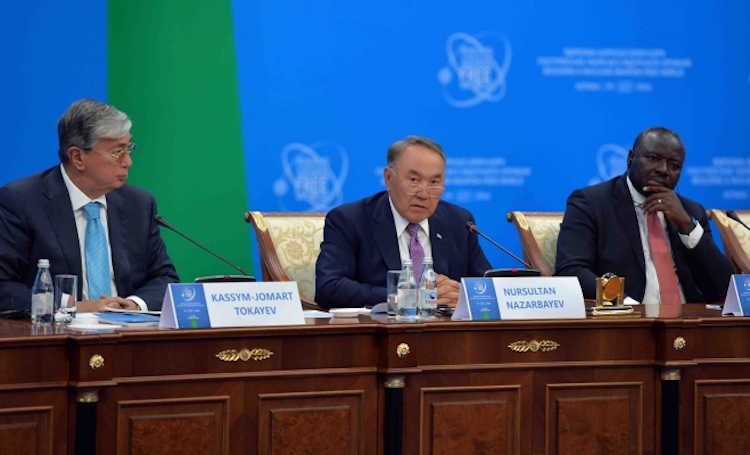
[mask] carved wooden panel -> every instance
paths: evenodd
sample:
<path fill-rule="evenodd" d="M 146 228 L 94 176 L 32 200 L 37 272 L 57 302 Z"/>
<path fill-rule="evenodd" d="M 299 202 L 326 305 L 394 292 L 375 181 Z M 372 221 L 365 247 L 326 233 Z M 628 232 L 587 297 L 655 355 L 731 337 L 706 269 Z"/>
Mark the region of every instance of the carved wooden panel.
<path fill-rule="evenodd" d="M 599 454 L 618 455 L 641 454 L 643 421 L 642 384 L 638 383 L 586 383 L 582 384 L 549 384 L 547 388 L 547 454 Z"/>
<path fill-rule="evenodd" d="M 726 380 L 724 381 L 696 381 L 696 406 L 695 453 L 708 455 L 731 454 L 750 454 L 750 382 L 746 380 Z"/>
<path fill-rule="evenodd" d="M 52 420 L 52 407 L 34 407 L 32 408 L 16 408 L 0 409 L 0 455 L 47 455 L 52 454 L 53 443 Z"/>
<path fill-rule="evenodd" d="M 514 454 L 520 451 L 520 386 L 485 386 L 426 388 L 422 389 L 420 453 L 437 455 L 470 454 Z"/>
<path fill-rule="evenodd" d="M 117 423 L 117 454 L 128 455 L 144 455 L 173 453 L 203 455 L 215 454 L 220 455 L 227 454 L 229 449 L 228 406 L 229 399 L 225 396 L 178 399 L 124 401 L 118 402 Z"/>
<path fill-rule="evenodd" d="M 264 394 L 259 394 L 258 445 L 258 454 L 277 455 L 291 454 L 300 455 L 349 455 L 362 454 L 364 450 L 363 432 L 364 420 L 364 390 L 344 391 Z"/>

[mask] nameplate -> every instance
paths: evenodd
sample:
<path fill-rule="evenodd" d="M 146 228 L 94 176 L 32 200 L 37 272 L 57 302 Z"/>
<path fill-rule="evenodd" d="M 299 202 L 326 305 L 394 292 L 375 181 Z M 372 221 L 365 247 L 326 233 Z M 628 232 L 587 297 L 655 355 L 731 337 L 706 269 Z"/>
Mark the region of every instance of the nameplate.
<path fill-rule="evenodd" d="M 576 277 L 518 277 L 514 278 L 462 278 L 459 299 L 452 320 L 471 320 L 570 319 L 586 317 L 584 302 L 580 285 Z"/>
<path fill-rule="evenodd" d="M 731 276 L 727 294 L 723 308 L 722 315 L 726 315 L 731 314 L 737 316 L 750 316 L 750 275 L 738 275 L 736 274 Z"/>
<path fill-rule="evenodd" d="M 181 328 L 242 327 L 261 326 L 300 325 L 305 323 L 296 282 L 240 282 L 238 283 L 209 283 L 169 284 L 163 303 L 159 326 L 163 328 Z"/>

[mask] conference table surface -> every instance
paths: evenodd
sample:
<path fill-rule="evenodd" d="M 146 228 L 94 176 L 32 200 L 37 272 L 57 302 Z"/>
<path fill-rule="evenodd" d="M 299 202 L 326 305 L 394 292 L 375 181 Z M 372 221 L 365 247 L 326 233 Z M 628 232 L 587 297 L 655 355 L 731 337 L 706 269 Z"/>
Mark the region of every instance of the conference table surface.
<path fill-rule="evenodd" d="M 664 452 L 664 416 L 679 423 L 679 453 L 750 453 L 750 363 L 750 323 L 746 318 L 721 316 L 721 311 L 701 304 L 673 306 L 636 306 L 637 315 L 563 320 L 454 321 L 439 316 L 435 321 L 399 322 L 384 315 L 360 315 L 355 318 L 310 318 L 301 326 L 173 330 L 139 326 L 93 331 L 56 327 L 34 327 L 27 321 L 0 320 L 0 454 L 81 453 L 87 443 L 95 453 L 301 453 L 330 454 L 429 453 L 617 453 L 650 454 Z M 81 442 L 80 427 L 90 424 L 96 439 Z M 664 398 L 675 392 L 674 409 L 665 409 Z"/>

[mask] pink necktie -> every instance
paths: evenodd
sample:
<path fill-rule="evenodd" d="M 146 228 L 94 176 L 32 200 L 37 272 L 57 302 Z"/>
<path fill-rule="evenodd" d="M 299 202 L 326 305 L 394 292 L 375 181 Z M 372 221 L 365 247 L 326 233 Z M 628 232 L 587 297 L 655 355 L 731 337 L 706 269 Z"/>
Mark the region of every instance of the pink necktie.
<path fill-rule="evenodd" d="M 409 252 L 413 264 L 415 280 L 418 284 L 421 278 L 421 274 L 423 265 L 424 254 L 424 250 L 419 240 L 418 234 L 420 225 L 411 223 L 406 227 L 410 235 Z"/>
<path fill-rule="evenodd" d="M 678 283 L 673 263 L 665 237 L 663 228 L 656 212 L 652 212 L 647 215 L 647 227 L 649 235 L 649 242 L 653 260 L 658 280 L 661 299 L 661 304 L 674 305 L 679 305 L 681 302 Z"/>

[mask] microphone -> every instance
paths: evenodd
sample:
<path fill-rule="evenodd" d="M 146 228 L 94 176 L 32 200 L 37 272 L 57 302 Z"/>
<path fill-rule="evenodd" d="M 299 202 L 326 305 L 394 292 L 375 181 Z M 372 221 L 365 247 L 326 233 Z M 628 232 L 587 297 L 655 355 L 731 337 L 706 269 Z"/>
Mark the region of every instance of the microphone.
<path fill-rule="evenodd" d="M 178 230 L 171 225 L 161 216 L 157 214 L 154 218 L 157 223 L 161 226 L 166 228 L 176 233 L 202 249 L 207 252 L 219 259 L 233 268 L 237 270 L 245 276 L 251 276 L 238 266 L 232 263 L 218 254 L 209 249 Z"/>
<path fill-rule="evenodd" d="M 531 266 L 523 260 L 492 239 L 488 236 L 481 232 L 471 220 L 466 223 L 469 232 L 473 232 L 481 236 L 487 240 L 492 244 L 528 268 L 528 269 L 533 270 Z M 539 272 L 535 271 L 538 276 Z"/>
<path fill-rule="evenodd" d="M 739 223 L 747 229 L 750 230 L 750 227 L 741 220 L 734 210 L 727 210 L 726 212 L 726 216 Z"/>

